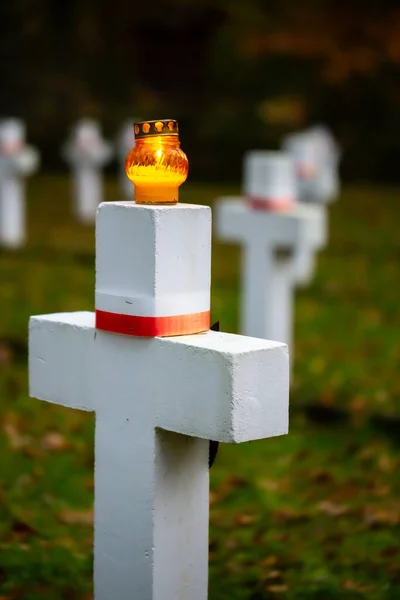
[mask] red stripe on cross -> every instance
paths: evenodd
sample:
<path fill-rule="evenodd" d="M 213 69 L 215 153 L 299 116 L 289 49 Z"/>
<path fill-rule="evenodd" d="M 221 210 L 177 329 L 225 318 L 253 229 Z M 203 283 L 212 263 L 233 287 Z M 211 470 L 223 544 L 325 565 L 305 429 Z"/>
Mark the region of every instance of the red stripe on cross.
<path fill-rule="evenodd" d="M 171 336 L 188 335 L 208 331 L 210 327 L 210 311 L 183 315 L 169 316 L 148 317 L 118 314 L 100 310 L 96 310 L 96 328 L 101 330 L 115 333 L 135 336 L 152 337 L 167 337 Z"/>

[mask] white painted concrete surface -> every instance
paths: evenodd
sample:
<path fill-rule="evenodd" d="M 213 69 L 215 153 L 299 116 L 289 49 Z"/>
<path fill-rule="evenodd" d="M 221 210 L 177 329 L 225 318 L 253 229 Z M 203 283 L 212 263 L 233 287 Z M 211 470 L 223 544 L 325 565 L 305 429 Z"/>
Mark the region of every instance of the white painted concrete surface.
<path fill-rule="evenodd" d="M 148 316 L 167 316 L 206 311 L 210 309 L 211 262 L 211 211 L 210 207 L 178 203 L 172 211 L 167 205 L 138 205 L 133 202 L 109 202 L 99 205 L 96 232 L 96 309 L 129 315 Z"/>

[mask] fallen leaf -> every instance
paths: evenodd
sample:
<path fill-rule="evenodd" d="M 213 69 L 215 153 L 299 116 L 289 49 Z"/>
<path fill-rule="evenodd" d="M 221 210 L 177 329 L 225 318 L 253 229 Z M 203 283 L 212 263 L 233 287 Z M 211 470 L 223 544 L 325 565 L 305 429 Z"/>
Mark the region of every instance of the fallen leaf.
<path fill-rule="evenodd" d="M 3 341 L 1 341 L 0 344 L 0 366 L 6 366 L 10 365 L 13 361 L 14 356 L 11 348 L 10 345 Z"/>
<path fill-rule="evenodd" d="M 279 487 L 279 483 L 276 481 L 265 479 L 264 479 L 259 482 L 259 486 L 263 489 L 264 489 L 268 491 L 276 491 Z"/>
<path fill-rule="evenodd" d="M 30 438 L 27 436 L 21 434 L 17 427 L 15 423 L 8 422 L 3 425 L 3 429 L 8 439 L 11 448 L 15 450 L 21 449 L 30 443 Z"/>
<path fill-rule="evenodd" d="M 41 440 L 41 445 L 44 450 L 51 451 L 59 451 L 68 448 L 70 444 L 65 439 L 60 433 L 56 432 L 48 432 Z"/>
<path fill-rule="evenodd" d="M 217 493 L 213 491 L 210 491 L 209 496 L 209 502 L 210 506 L 214 504 L 218 501 L 219 497 Z"/>
<path fill-rule="evenodd" d="M 210 493 L 210 504 L 213 504 L 224 499 L 227 496 L 235 490 L 239 488 L 245 487 L 248 485 L 248 481 L 243 478 L 238 477 L 234 476 L 230 476 L 223 480 L 216 490 L 215 487 Z"/>
<path fill-rule="evenodd" d="M 261 561 L 260 566 L 265 568 L 266 567 L 270 567 L 276 565 L 278 561 L 278 559 L 277 557 L 273 555 L 270 555 Z"/>
<path fill-rule="evenodd" d="M 266 574 L 265 577 L 267 579 L 280 579 L 282 576 L 282 572 L 278 570 L 273 570 Z"/>
<path fill-rule="evenodd" d="M 244 478 L 233 475 L 229 477 L 223 482 L 222 487 L 227 489 L 230 490 L 236 489 L 244 487 L 247 487 L 248 483 L 248 481 Z"/>
<path fill-rule="evenodd" d="M 80 511 L 69 509 L 63 509 L 58 515 L 59 520 L 64 523 L 69 524 L 73 524 L 92 525 L 94 516 L 93 508 L 85 511 Z"/>
<path fill-rule="evenodd" d="M 342 486 L 337 486 L 332 494 L 330 494 L 329 499 L 330 502 L 336 505 L 341 505 L 345 500 L 350 500 L 357 497 L 360 492 L 360 488 L 355 485 L 351 483 L 347 483 Z"/>
<path fill-rule="evenodd" d="M 19 549 L 20 549 L 26 552 L 30 550 L 30 546 L 26 544 L 22 543 L 21 543 L 18 545 Z"/>
<path fill-rule="evenodd" d="M 297 510 L 288 508 L 284 508 L 274 511 L 273 515 L 274 514 L 278 522 L 289 523 L 302 521 L 311 519 L 310 515 L 306 512 L 301 510 Z"/>
<path fill-rule="evenodd" d="M 343 514 L 347 512 L 348 507 L 344 505 L 334 503 L 331 501 L 327 500 L 319 503 L 316 507 L 322 512 L 330 516 L 338 516 Z"/>
<path fill-rule="evenodd" d="M 235 517 L 235 522 L 237 525 L 241 525 L 245 526 L 250 525 L 255 522 L 255 517 L 254 515 L 243 513 L 245 514 L 240 514 Z"/>
<path fill-rule="evenodd" d="M 356 395 L 351 401 L 349 404 L 349 408 L 352 413 L 355 413 L 364 412 L 366 408 L 367 404 L 366 400 L 363 396 L 359 395 Z"/>
<path fill-rule="evenodd" d="M 400 506 L 396 503 L 391 506 L 389 506 L 385 509 L 375 507 L 371 506 L 367 507 L 364 512 L 364 521 L 368 526 L 391 525 L 398 525 L 400 522 Z"/>
<path fill-rule="evenodd" d="M 287 591 L 288 591 L 288 586 L 284 584 L 276 584 L 272 585 L 267 585 L 266 587 L 267 591 L 275 593 L 283 593 Z"/>
<path fill-rule="evenodd" d="M 86 481 L 85 484 L 85 488 L 91 491 L 95 490 L 94 489 L 94 479 L 93 477 L 89 477 Z"/>
<path fill-rule="evenodd" d="M 377 486 L 373 488 L 373 493 L 375 496 L 382 497 L 387 496 L 389 495 L 391 491 L 391 487 L 388 485 L 377 485 Z"/>

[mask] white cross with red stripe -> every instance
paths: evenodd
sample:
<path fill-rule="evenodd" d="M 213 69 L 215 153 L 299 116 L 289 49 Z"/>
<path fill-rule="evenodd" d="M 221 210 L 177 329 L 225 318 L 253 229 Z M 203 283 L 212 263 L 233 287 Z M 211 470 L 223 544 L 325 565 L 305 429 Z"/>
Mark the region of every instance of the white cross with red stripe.
<path fill-rule="evenodd" d="M 288 427 L 288 353 L 285 344 L 221 333 L 208 330 L 210 293 L 211 215 L 208 207 L 184 205 L 170 206 L 138 206 L 133 202 L 101 204 L 97 219 L 96 248 L 96 314 L 83 312 L 31 317 L 29 354 L 30 368 L 30 392 L 33 397 L 73 408 L 96 412 L 95 465 L 95 600 L 174 600 L 183 597 L 193 600 L 205 600 L 207 596 L 208 562 L 208 506 L 209 502 L 208 439 L 235 443 L 285 434 Z M 172 332 L 176 337 L 148 337 L 157 333 L 163 336 Z"/>

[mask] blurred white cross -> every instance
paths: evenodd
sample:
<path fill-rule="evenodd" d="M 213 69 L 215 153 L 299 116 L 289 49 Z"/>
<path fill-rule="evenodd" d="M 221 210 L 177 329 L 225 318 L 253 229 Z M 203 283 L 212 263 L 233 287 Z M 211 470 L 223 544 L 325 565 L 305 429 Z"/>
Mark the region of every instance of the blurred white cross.
<path fill-rule="evenodd" d="M 242 247 L 241 286 L 241 310 L 240 331 L 245 335 L 278 340 L 292 346 L 294 286 L 300 281 L 305 282 L 312 274 L 315 253 L 323 245 L 325 238 L 325 212 L 318 206 L 310 206 L 296 202 L 296 190 L 294 169 L 290 157 L 282 153 L 252 152 L 245 157 L 245 168 L 243 197 L 219 198 L 216 204 L 217 215 L 216 230 L 220 240 L 239 243 Z"/>
<path fill-rule="evenodd" d="M 22 121 L 15 119 L 5 119 L 0 124 L 0 245 L 9 248 L 20 248 L 26 241 L 26 207 L 24 178 L 37 170 L 39 162 L 39 155 L 36 149 L 25 144 L 25 126 Z"/>
<path fill-rule="evenodd" d="M 63 156 L 72 169 L 72 178 L 73 204 L 75 217 L 83 223 L 94 223 L 97 209 L 103 198 L 103 183 L 101 169 L 111 160 L 113 152 L 111 145 L 102 139 L 100 125 L 95 121 L 88 119 L 83 119 L 76 124 L 67 143 L 63 149 Z"/>

